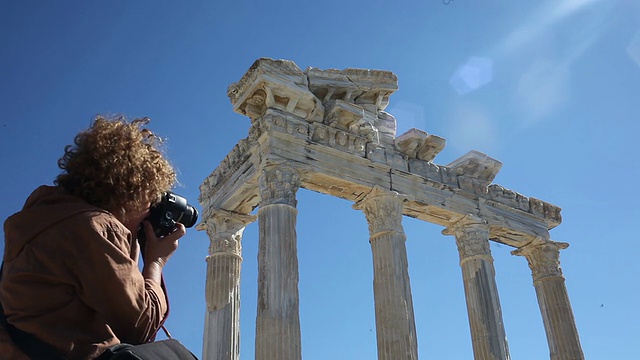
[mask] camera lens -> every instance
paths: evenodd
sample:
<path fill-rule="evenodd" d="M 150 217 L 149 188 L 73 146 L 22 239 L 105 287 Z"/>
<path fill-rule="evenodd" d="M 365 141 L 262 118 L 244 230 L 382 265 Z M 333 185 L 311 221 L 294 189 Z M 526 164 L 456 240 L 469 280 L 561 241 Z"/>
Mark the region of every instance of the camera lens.
<path fill-rule="evenodd" d="M 188 228 L 194 226 L 198 218 L 198 211 L 192 206 L 188 204 L 186 199 L 172 192 L 165 192 L 160 202 L 152 207 L 148 219 L 154 228 L 154 232 L 158 237 L 167 235 L 175 229 L 176 223 L 181 223 Z"/>
<path fill-rule="evenodd" d="M 181 223 L 186 227 L 188 228 L 194 226 L 198 218 L 198 211 L 193 206 L 187 205 L 187 206 L 181 217 L 179 221 Z"/>

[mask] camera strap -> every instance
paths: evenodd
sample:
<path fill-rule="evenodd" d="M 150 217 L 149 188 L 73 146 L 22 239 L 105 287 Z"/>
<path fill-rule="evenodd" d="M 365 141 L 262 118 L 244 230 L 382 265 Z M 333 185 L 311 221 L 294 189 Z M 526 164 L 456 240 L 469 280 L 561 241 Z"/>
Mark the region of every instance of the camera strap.
<path fill-rule="evenodd" d="M 167 290 L 163 272 L 162 271 L 161 275 L 161 281 L 160 285 L 162 290 L 164 294 L 167 305 L 167 310 L 164 316 L 154 334 L 150 338 L 149 342 L 155 341 L 155 340 L 160 329 L 162 329 L 168 339 L 173 339 L 170 333 L 167 329 L 164 324 L 169 316 L 170 310 L 170 306 L 168 292 Z M 141 258 L 142 258 L 144 262 L 144 254 L 146 243 L 146 237 L 143 225 L 141 226 L 137 234 L 137 239 L 140 249 Z"/>
<path fill-rule="evenodd" d="M 47 360 L 68 360 L 63 356 L 52 346 L 42 341 L 35 336 L 16 327 L 8 322 L 2 303 L 0 298 L 0 327 L 4 328 L 13 342 L 21 351 L 32 359 Z M 161 287 L 165 295 L 167 303 L 167 310 L 161 324 L 158 328 L 150 341 L 154 341 L 158 331 L 162 328 L 167 338 L 172 339 L 171 335 L 164 325 L 169 313 L 169 301 L 163 274 L 161 277 Z M 0 266 L 0 283 L 2 280 L 4 262 Z"/>
<path fill-rule="evenodd" d="M 165 275 L 161 274 L 161 289 L 163 290 L 165 297 L 167 305 L 167 310 L 162 320 L 161 321 L 160 325 L 152 336 L 150 340 L 150 342 L 156 341 L 155 340 L 157 335 L 160 329 L 162 329 L 168 339 L 172 339 L 172 337 L 170 333 L 167 329 L 164 324 L 169 316 L 170 310 L 169 298 L 165 283 L 164 276 Z"/>
<path fill-rule="evenodd" d="M 7 332 L 14 343 L 21 351 L 32 359 L 55 360 L 66 360 L 66 358 L 59 354 L 54 347 L 42 341 L 33 335 L 22 330 L 9 323 L 6 317 L 1 300 L 0 303 L 0 324 Z M 4 263 L 0 267 L 0 282 L 2 279 L 2 275 Z"/>

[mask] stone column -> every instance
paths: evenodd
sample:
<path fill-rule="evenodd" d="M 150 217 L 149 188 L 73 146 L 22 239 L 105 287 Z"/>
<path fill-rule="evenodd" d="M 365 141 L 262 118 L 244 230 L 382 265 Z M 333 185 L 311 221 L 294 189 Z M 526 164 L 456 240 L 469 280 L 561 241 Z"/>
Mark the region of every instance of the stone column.
<path fill-rule="evenodd" d="M 354 208 L 363 210 L 369 225 L 370 241 L 373 256 L 374 276 L 374 290 L 378 360 L 418 359 L 416 332 L 405 242 L 406 238 L 402 225 L 403 198 L 395 192 L 386 191 L 376 185 L 366 197 L 353 206 Z"/>
<path fill-rule="evenodd" d="M 513 251 L 511 254 L 525 256 L 532 271 L 533 282 L 542 316 L 548 342 L 551 360 L 583 360 L 584 358 L 573 314 L 559 260 L 559 250 L 567 248 L 569 244 L 561 242 L 546 241 L 539 237 L 528 244 Z"/>
<path fill-rule="evenodd" d="M 489 228 L 485 221 L 470 215 L 467 215 L 459 221 L 443 231 L 443 234 L 455 236 L 459 252 L 471 333 L 474 356 L 476 360 L 505 360 L 510 358 L 506 336 L 503 323 L 501 309 L 495 277 L 495 271 L 489 245 Z"/>
<path fill-rule="evenodd" d="M 256 331 L 256 360 L 273 360 L 278 359 L 301 360 L 301 339 L 299 313 L 298 272 L 296 222 L 297 208 L 296 193 L 299 187 L 299 174 L 293 169 L 285 165 L 270 165 L 264 168 L 259 179 L 260 203 L 258 214 L 259 227 L 258 282 L 258 301 Z"/>
<path fill-rule="evenodd" d="M 212 216 L 204 221 L 204 226 L 211 240 L 207 262 L 207 272 L 205 292 L 207 308 L 205 323 L 203 350 L 203 360 L 239 360 L 239 342 L 240 332 L 239 325 L 240 293 L 240 276 L 242 257 L 241 239 L 245 226 L 249 223 L 255 221 L 256 216 L 238 214 L 222 210 L 214 210 Z"/>

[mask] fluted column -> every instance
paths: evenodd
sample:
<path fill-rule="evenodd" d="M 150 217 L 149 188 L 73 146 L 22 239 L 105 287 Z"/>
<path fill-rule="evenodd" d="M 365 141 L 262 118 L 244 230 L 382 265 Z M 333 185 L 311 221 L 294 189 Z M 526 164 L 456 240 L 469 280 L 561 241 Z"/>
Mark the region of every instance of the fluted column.
<path fill-rule="evenodd" d="M 414 314 L 408 269 L 408 263 L 405 242 L 406 238 L 402 224 L 403 197 L 394 192 L 387 191 L 376 186 L 364 199 L 355 204 L 354 208 L 363 210 L 369 225 L 370 241 L 373 256 L 374 276 L 374 290 L 378 359 L 383 360 L 418 359 L 417 343 Z"/>
<path fill-rule="evenodd" d="M 298 272 L 296 222 L 297 208 L 296 193 L 299 187 L 299 175 L 294 169 L 285 165 L 270 165 L 263 169 L 259 179 L 260 203 L 258 214 L 259 227 L 258 282 L 258 301 L 256 331 L 256 360 L 301 360 L 301 339 L 299 313 Z"/>
<path fill-rule="evenodd" d="M 203 360 L 239 360 L 239 349 L 240 325 L 239 321 L 240 299 L 240 275 L 242 259 L 242 251 L 241 240 L 245 225 L 256 220 L 255 216 L 239 214 L 223 210 L 214 210 L 211 217 L 202 222 L 212 243 L 209 248 L 209 255 L 206 259 L 207 263 L 207 272 L 205 292 L 207 308 L 203 347 Z"/>
<path fill-rule="evenodd" d="M 539 303 L 550 351 L 550 360 L 583 360 L 584 358 L 572 310 L 559 260 L 559 250 L 567 248 L 570 244 L 561 242 L 546 241 L 538 237 L 528 244 L 513 251 L 512 254 L 526 257 L 532 272 L 533 281 Z"/>
<path fill-rule="evenodd" d="M 489 228 L 485 221 L 470 215 L 467 215 L 459 221 L 443 231 L 443 234 L 455 236 L 459 252 L 463 278 L 474 356 L 475 360 L 505 360 L 510 358 L 495 277 L 495 271 L 489 245 Z"/>

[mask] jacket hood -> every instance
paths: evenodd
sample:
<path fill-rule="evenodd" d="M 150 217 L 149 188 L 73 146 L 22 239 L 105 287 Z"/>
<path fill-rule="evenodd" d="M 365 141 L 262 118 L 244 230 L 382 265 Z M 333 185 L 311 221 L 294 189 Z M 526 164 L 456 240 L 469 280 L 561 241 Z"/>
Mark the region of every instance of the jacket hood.
<path fill-rule="evenodd" d="M 30 195 L 21 211 L 7 218 L 4 224 L 5 245 L 4 260 L 8 261 L 16 257 L 23 249 L 27 244 L 44 231 L 58 223 L 72 216 L 82 212 L 91 211 L 97 211 L 104 212 L 106 211 L 86 203 L 83 199 L 69 194 L 59 187 L 47 186 L 41 186 Z"/>

